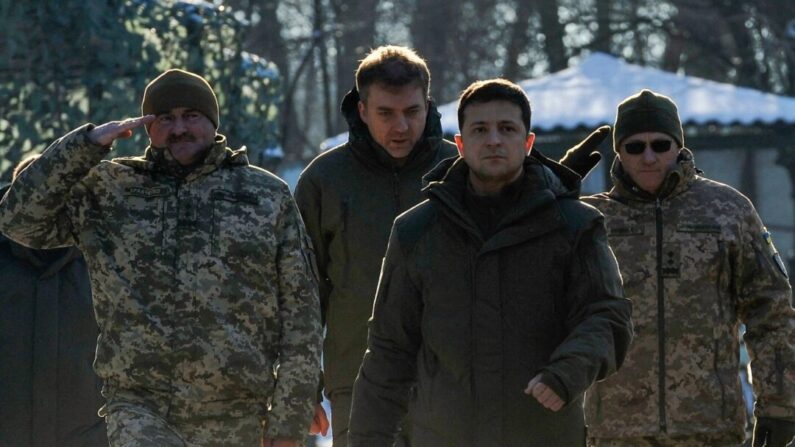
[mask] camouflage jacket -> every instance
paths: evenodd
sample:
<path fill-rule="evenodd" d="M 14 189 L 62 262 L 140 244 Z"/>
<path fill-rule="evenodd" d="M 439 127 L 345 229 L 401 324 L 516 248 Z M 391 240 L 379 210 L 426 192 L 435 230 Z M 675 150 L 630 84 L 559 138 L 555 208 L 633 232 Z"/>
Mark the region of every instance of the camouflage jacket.
<path fill-rule="evenodd" d="M 629 181 L 617 159 L 612 170 L 614 185 L 612 191 L 583 199 L 604 212 L 611 245 L 620 264 L 626 296 L 634 301 L 635 339 L 621 371 L 588 390 L 585 409 L 591 437 L 685 436 L 695 434 L 723 434 L 725 443 L 742 441 L 744 435 L 745 413 L 739 379 L 739 323 L 747 324 L 746 341 L 751 355 L 757 416 L 795 419 L 795 355 L 793 310 L 790 305 L 791 293 L 786 272 L 765 228 L 750 201 L 732 187 L 698 176 L 691 151 L 683 149 L 677 167 L 668 175 L 658 199 L 640 190 Z"/>
<path fill-rule="evenodd" d="M 219 134 L 204 163 L 185 176 L 172 175 L 174 162 L 167 150 L 148 148 L 144 156 L 100 162 L 109 150 L 88 141 L 89 124 L 57 140 L 18 177 L 0 203 L 0 229 L 15 240 L 35 248 L 51 248 L 77 244 L 88 262 L 99 332 L 94 370 L 105 380 L 105 395 L 111 398 L 116 391 L 170 396 L 176 402 L 191 402 L 198 413 L 213 408 L 225 408 L 223 401 L 242 403 L 246 411 L 260 411 L 266 420 L 266 436 L 304 438 L 312 414 L 318 372 L 321 334 L 317 286 L 304 227 L 287 185 L 274 176 L 248 164 L 245 152 L 226 149 L 224 137 Z"/>

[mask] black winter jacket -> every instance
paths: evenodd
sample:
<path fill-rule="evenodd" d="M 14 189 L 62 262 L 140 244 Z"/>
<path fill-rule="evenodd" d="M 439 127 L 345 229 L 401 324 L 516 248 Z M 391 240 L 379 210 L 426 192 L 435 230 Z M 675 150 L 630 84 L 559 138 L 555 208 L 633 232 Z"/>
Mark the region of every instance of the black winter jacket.
<path fill-rule="evenodd" d="M 315 249 L 320 279 L 320 293 L 323 315 L 327 330 L 324 345 L 325 386 L 327 393 L 351 389 L 366 347 L 367 321 L 371 313 L 380 268 L 394 218 L 421 201 L 422 177 L 442 160 L 456 154 L 455 145 L 443 139 L 439 113 L 431 102 L 424 133 L 402 167 L 396 168 L 388 153 L 372 139 L 366 126 L 359 117 L 357 106 L 359 94 L 354 88 L 343 100 L 342 111 L 350 126 L 349 141 L 316 157 L 302 173 L 295 191 L 295 198 Z"/>
<path fill-rule="evenodd" d="M 368 338 L 368 350 L 355 384 L 350 433 L 351 447 L 390 447 L 402 415 L 411 407 L 413 447 L 585 446 L 582 394 L 593 382 L 613 373 L 622 362 L 631 338 L 630 302 L 624 298 L 616 262 L 607 243 L 603 218 L 597 210 L 578 201 L 579 176 L 534 152 L 526 159 L 524 181 L 517 205 L 498 223 L 495 234 L 486 240 L 462 203 L 469 170 L 462 159 L 446 161 L 428 176 L 427 200 L 400 216 L 394 224 L 380 280 Z M 537 373 L 568 403 L 555 414 L 522 392 Z"/>
<path fill-rule="evenodd" d="M 86 447 L 108 445 L 104 421 L 96 414 L 104 401 L 100 394 L 101 382 L 92 369 L 98 330 L 93 311 L 91 293 L 86 264 L 75 247 L 50 250 L 36 250 L 24 247 L 0 235 L 0 359 L 0 446 L 26 447 L 31 446 L 62 446 Z"/>

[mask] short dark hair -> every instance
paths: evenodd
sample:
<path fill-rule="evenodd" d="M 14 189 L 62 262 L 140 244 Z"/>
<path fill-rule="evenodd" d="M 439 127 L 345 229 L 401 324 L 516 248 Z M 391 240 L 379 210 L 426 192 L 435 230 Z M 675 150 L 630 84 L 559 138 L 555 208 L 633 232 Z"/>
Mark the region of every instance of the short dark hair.
<path fill-rule="evenodd" d="M 466 108 L 470 105 L 476 103 L 483 103 L 500 100 L 507 101 L 516 104 L 520 108 L 523 122 L 526 128 L 526 132 L 530 132 L 531 114 L 531 109 L 528 97 L 522 88 L 516 84 L 505 79 L 498 78 L 485 80 L 476 81 L 469 85 L 460 95 L 458 109 L 458 120 L 459 130 L 462 130 L 464 125 L 464 113 Z"/>
<path fill-rule="evenodd" d="M 36 154 L 30 155 L 23 159 L 17 164 L 13 170 L 12 175 L 12 180 L 15 180 L 19 176 L 21 172 L 29 166 L 33 162 L 40 157 L 40 154 Z"/>
<path fill-rule="evenodd" d="M 381 83 L 388 87 L 401 87 L 411 84 L 415 84 L 422 88 L 424 98 L 429 98 L 430 82 L 430 73 L 425 61 L 415 51 L 407 47 L 390 45 L 382 46 L 372 50 L 360 63 L 355 75 L 356 84 L 361 100 L 366 102 L 368 94 L 368 87 L 376 83 Z"/>

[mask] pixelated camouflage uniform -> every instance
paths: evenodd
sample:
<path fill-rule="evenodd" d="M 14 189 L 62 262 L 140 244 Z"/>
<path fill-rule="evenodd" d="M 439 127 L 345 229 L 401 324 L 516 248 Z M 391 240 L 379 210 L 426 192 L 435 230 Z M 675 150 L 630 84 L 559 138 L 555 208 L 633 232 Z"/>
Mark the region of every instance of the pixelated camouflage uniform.
<path fill-rule="evenodd" d="M 746 340 L 752 360 L 757 415 L 795 420 L 795 350 L 790 288 L 784 268 L 751 202 L 732 187 L 698 176 L 691 151 L 682 149 L 677 166 L 664 180 L 659 199 L 633 186 L 616 158 L 612 171 L 614 186 L 612 191 L 583 199 L 605 213 L 610 243 L 620 264 L 626 296 L 634 301 L 635 339 L 621 371 L 592 387 L 587 393 L 586 408 L 589 436 L 597 438 L 662 438 L 711 437 L 714 446 L 742 442 L 747 421 L 739 379 L 739 326 L 742 321 L 747 327 Z"/>
<path fill-rule="evenodd" d="M 114 403 L 136 401 L 167 419 L 186 420 L 236 412 L 258 414 L 265 423 L 265 436 L 303 438 L 311 419 L 317 382 L 321 333 L 316 280 L 303 224 L 286 184 L 265 171 L 249 165 L 244 151 L 226 149 L 224 136 L 219 135 L 202 164 L 186 174 L 166 150 L 149 147 L 144 156 L 100 162 L 109 149 L 91 143 L 87 137 L 92 125 L 86 125 L 57 140 L 15 181 L 0 204 L 0 229 L 17 241 L 36 248 L 51 248 L 77 244 L 84 254 L 90 270 L 96 316 L 100 328 L 94 369 L 105 382 L 104 393 L 111 411 Z"/>

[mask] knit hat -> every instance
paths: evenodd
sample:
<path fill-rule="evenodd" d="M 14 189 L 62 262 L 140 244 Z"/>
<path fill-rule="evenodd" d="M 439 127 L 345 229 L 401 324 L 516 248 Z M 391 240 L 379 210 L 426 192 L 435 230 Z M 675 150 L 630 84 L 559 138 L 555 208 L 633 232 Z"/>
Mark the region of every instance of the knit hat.
<path fill-rule="evenodd" d="M 178 107 L 183 107 L 197 110 L 203 114 L 218 128 L 219 120 L 219 109 L 217 99 L 209 83 L 201 76 L 179 69 L 172 69 L 163 73 L 153 80 L 146 86 L 141 107 L 143 115 L 163 113 Z"/>
<path fill-rule="evenodd" d="M 644 88 L 641 92 L 627 98 L 618 105 L 616 120 L 613 129 L 613 150 L 618 151 L 619 144 L 626 138 L 637 133 L 648 132 L 659 132 L 669 134 L 682 148 L 684 140 L 683 130 L 676 105 L 671 98 L 651 91 Z"/>

